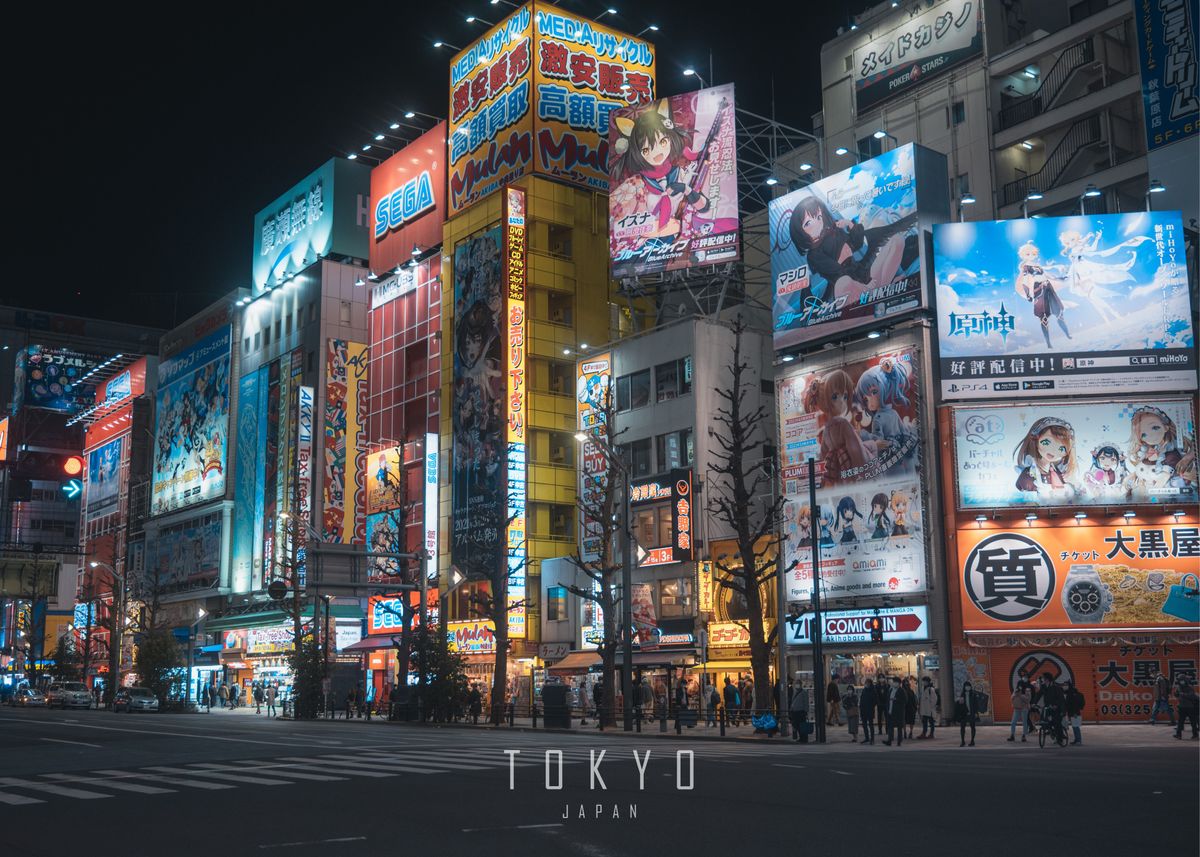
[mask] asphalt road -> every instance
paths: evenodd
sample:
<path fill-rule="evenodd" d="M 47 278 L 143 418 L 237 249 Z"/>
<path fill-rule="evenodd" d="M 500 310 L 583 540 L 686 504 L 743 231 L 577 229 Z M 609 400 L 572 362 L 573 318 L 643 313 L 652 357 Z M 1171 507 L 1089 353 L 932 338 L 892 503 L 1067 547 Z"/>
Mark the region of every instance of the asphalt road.
<path fill-rule="evenodd" d="M 639 738 L 333 722 L 295 723 L 222 712 L 205 715 L 137 715 L 2 709 L 0 718 L 0 853 L 18 855 L 322 855 L 482 854 L 599 857 L 666 855 L 745 855 L 751 849 L 791 855 L 861 854 L 868 839 L 893 855 L 1109 855 L 1198 853 L 1200 744 L 1171 741 L 1167 727 L 1149 727 L 1137 743 L 1091 740 L 1082 747 L 1056 748 L 1005 744 L 1001 732 L 982 733 L 977 748 L 959 748 L 956 734 L 942 729 L 936 742 L 907 742 L 903 748 L 715 742 L 646 736 Z M 598 770 L 606 788 L 591 783 L 589 754 L 606 751 Z M 550 752 L 549 784 L 558 785 L 557 750 L 563 754 L 562 788 L 547 788 L 546 752 Z"/>

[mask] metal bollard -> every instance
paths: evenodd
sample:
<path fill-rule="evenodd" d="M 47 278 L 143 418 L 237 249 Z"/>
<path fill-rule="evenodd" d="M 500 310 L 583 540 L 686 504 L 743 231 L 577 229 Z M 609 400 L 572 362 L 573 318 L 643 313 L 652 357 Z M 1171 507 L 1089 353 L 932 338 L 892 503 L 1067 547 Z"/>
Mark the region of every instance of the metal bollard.
<path fill-rule="evenodd" d="M 537 708 L 536 704 L 531 706 L 532 726 L 531 728 L 536 729 L 537 727 Z"/>
<path fill-rule="evenodd" d="M 722 704 L 720 708 L 720 734 L 723 738 L 726 734 L 726 707 Z"/>
<path fill-rule="evenodd" d="M 640 707 L 635 709 L 635 726 L 636 732 L 640 733 L 641 731 L 642 711 Z"/>
<path fill-rule="evenodd" d="M 677 736 L 682 734 L 682 708 L 677 708 L 676 712 L 675 725 L 675 729 Z"/>

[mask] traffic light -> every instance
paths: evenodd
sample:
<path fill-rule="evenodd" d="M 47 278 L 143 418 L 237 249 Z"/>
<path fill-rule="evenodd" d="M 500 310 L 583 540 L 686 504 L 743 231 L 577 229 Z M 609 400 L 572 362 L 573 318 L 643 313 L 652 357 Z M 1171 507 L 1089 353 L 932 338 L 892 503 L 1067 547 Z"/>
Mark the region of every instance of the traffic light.
<path fill-rule="evenodd" d="M 871 642 L 883 642 L 883 622 L 880 617 L 876 616 L 868 619 L 868 625 L 870 632 L 870 638 Z"/>
<path fill-rule="evenodd" d="M 62 472 L 69 477 L 77 477 L 83 472 L 84 466 L 84 460 L 82 456 L 78 455 L 67 455 L 62 462 Z"/>

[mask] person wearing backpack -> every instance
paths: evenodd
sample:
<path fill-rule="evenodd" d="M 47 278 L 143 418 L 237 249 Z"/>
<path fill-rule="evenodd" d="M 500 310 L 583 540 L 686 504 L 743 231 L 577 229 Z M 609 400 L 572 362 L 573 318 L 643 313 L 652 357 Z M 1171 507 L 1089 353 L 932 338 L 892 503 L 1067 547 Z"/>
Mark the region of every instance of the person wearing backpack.
<path fill-rule="evenodd" d="M 1082 715 L 1085 705 L 1085 699 L 1083 695 L 1075 686 L 1071 679 L 1067 679 L 1065 683 L 1065 710 L 1072 729 L 1073 735 L 1072 745 L 1082 745 L 1081 731 Z"/>
<path fill-rule="evenodd" d="M 722 695 L 726 719 L 728 725 L 737 725 L 738 710 L 740 706 L 740 696 L 737 687 L 733 684 L 728 676 L 726 676 Z"/>

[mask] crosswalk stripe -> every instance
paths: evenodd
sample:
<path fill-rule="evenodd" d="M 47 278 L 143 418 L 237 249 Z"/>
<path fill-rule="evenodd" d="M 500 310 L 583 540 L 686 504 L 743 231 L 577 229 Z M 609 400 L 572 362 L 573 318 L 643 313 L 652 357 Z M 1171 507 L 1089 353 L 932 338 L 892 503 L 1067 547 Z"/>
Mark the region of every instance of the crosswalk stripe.
<path fill-rule="evenodd" d="M 112 795 L 63 786 L 29 780 L 24 780 L 16 778 L 2 778 L 0 782 L 0 786 L 26 789 L 45 792 L 62 796 L 86 800 L 111 798 Z"/>
<path fill-rule="evenodd" d="M 12 805 L 23 805 L 39 803 L 45 803 L 44 800 L 25 796 L 0 792 L 0 803 Z"/>
<path fill-rule="evenodd" d="M 101 780 L 89 780 L 85 781 L 93 786 L 145 794 L 157 794 L 174 793 L 174 790 L 109 779 Z M 66 774 L 43 774 L 42 777 L 79 782 L 82 780 L 77 776 Z"/>
<path fill-rule="evenodd" d="M 263 773 L 269 775 L 275 775 L 292 779 L 299 779 L 317 781 L 345 781 L 345 777 L 325 775 L 293 770 L 291 765 L 267 764 L 259 764 L 257 761 L 248 765 L 249 770 L 253 773 Z M 196 763 L 190 767 L 200 767 L 226 771 L 231 770 L 228 766 L 212 763 Z"/>
<path fill-rule="evenodd" d="M 256 785 L 285 785 L 291 783 L 284 779 L 272 779 L 212 771 L 205 771 L 193 768 L 175 768 L 163 766 L 153 766 L 146 769 L 171 774 L 206 777 L 217 779 Z"/>
<path fill-rule="evenodd" d="M 108 769 L 90 772 L 96 774 L 102 774 L 125 779 L 138 779 L 165 783 L 173 786 L 193 788 L 205 790 L 221 790 L 235 788 L 231 785 L 222 783 L 214 783 L 205 781 L 163 776 L 139 771 L 133 772 Z"/>
<path fill-rule="evenodd" d="M 336 763 L 317 757 L 282 757 L 275 761 L 289 762 L 309 766 L 314 766 L 323 773 L 339 775 L 357 776 L 381 778 L 393 776 L 398 772 L 394 770 L 379 771 L 355 767 L 347 763 Z"/>
<path fill-rule="evenodd" d="M 356 763 L 374 765 L 391 769 L 397 765 L 409 764 L 430 766 L 446 770 L 476 770 L 482 767 L 488 767 L 499 763 L 482 760 L 471 764 L 447 761 L 440 757 L 426 758 L 418 756 L 414 758 L 415 754 L 398 754 L 394 756 L 382 756 L 376 755 Z M 501 763 L 507 764 L 507 759 L 502 759 Z"/>
<path fill-rule="evenodd" d="M 443 769 L 430 762 L 419 762 L 407 765 L 382 761 L 373 762 L 349 756 L 336 756 L 332 757 L 322 757 L 322 760 L 345 767 L 350 766 L 354 769 L 380 770 L 392 773 L 435 773 Z"/>

